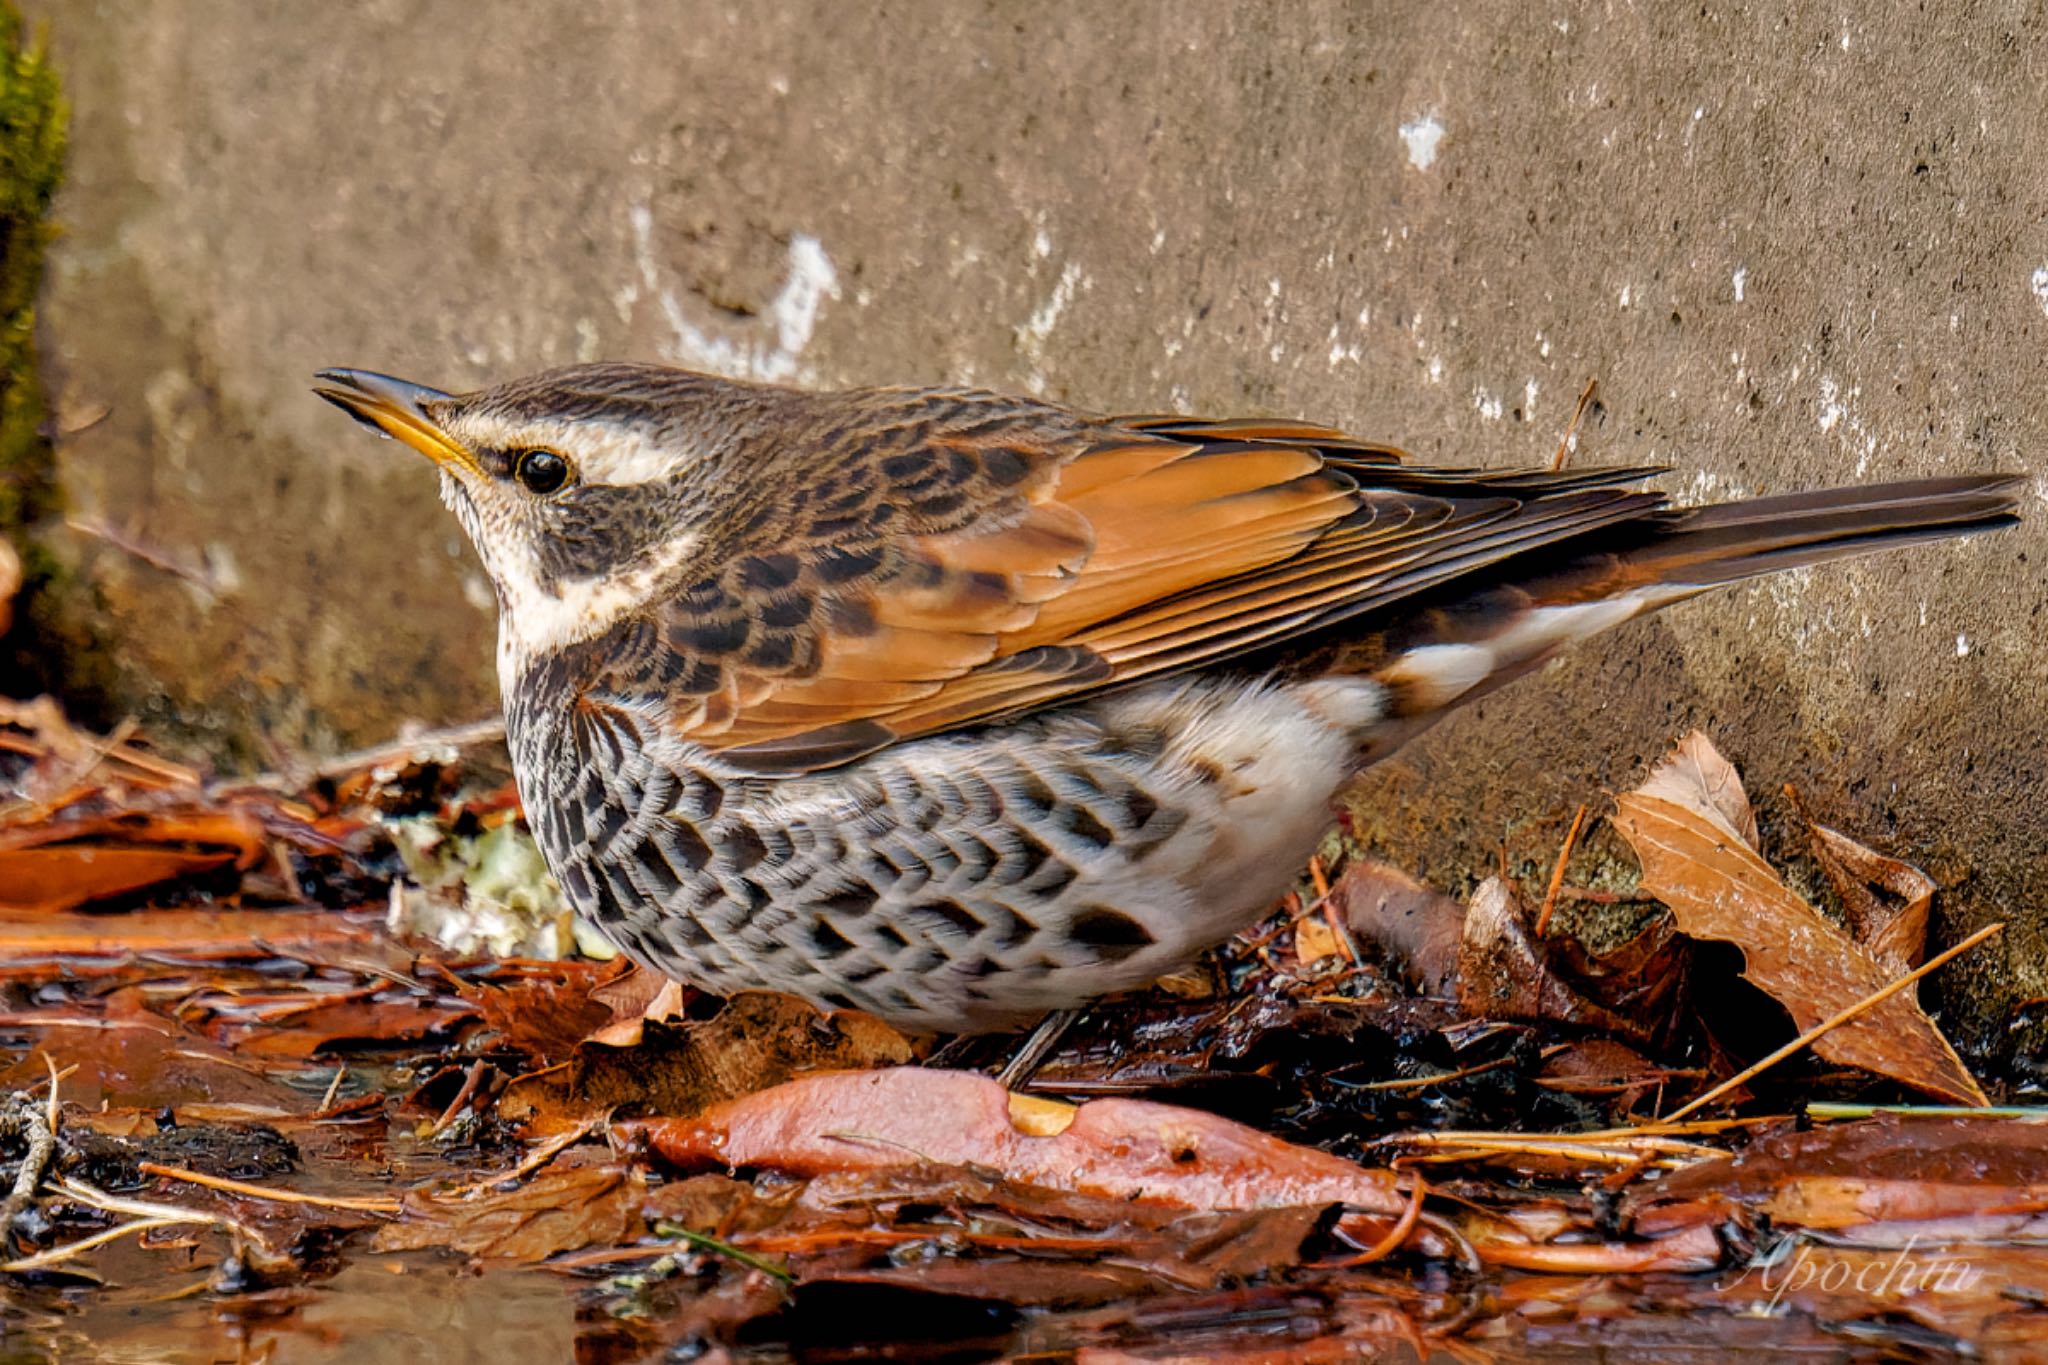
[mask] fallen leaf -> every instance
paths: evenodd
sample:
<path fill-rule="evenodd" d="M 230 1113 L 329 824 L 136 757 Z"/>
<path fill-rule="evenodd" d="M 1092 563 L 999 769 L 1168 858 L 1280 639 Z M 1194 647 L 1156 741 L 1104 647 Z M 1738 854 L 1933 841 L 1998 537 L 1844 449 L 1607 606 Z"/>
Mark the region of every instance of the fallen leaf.
<path fill-rule="evenodd" d="M 627 980 L 630 984 L 627 989 L 618 992 L 605 1001 L 612 1012 L 609 1021 L 589 1035 L 590 1043 L 611 1047 L 630 1048 L 642 1042 L 646 1022 L 668 1023 L 684 1019 L 689 990 L 676 981 L 667 980 L 646 969 L 636 967 Z"/>
<path fill-rule="evenodd" d="M 918 1161 L 987 1167 L 1014 1181 L 1097 1196 L 1150 1201 L 1198 1209 L 1251 1209 L 1343 1203 L 1370 1214 L 1396 1215 L 1407 1202 L 1392 1172 L 1367 1168 L 1202 1112 L 1138 1100 L 1106 1099 L 1080 1105 L 1066 1129 L 1051 1136 L 1027 1135 L 1012 1122 L 1011 1097 L 999 1084 L 979 1075 L 913 1068 L 814 1074 L 713 1107 L 694 1120 L 651 1120 L 625 1126 L 646 1133 L 656 1151 L 681 1166 L 770 1166 L 800 1175 L 883 1168 Z"/>
<path fill-rule="evenodd" d="M 615 1245 L 635 1240 L 647 1232 L 642 1210 L 648 1193 L 644 1177 L 636 1170 L 610 1164 L 579 1166 L 558 1163 L 510 1188 L 442 1194 L 409 1190 L 404 1196 L 401 1221 L 380 1227 L 372 1247 L 379 1252 L 442 1248 L 494 1260 L 531 1264 L 558 1253 L 598 1245 Z"/>
<path fill-rule="evenodd" d="M 1935 883 L 1924 872 L 1900 860 L 1879 854 L 1834 829 L 1815 823 L 1810 825 L 1812 850 L 1842 902 L 1854 937 L 1874 958 L 1901 973 L 1923 961 Z M 1879 890 L 1894 899 L 1889 903 L 1878 894 Z"/>
<path fill-rule="evenodd" d="M 320 1005 L 290 1019 L 287 1028 L 234 1029 L 236 1052 L 252 1056 L 307 1058 L 320 1053 L 367 1043 L 412 1042 L 447 1033 L 457 1024 L 476 1017 L 476 1008 L 466 1003 L 407 996 L 390 999 L 353 1000 Z"/>
<path fill-rule="evenodd" d="M 1297 961 L 1304 965 L 1341 954 L 1342 948 L 1334 931 L 1319 915 L 1309 915 L 1296 925 L 1295 950 Z"/>
<path fill-rule="evenodd" d="M 687 1116 L 719 1102 L 778 1084 L 803 1071 L 899 1065 L 911 1059 L 909 1041 L 882 1021 L 856 1013 L 825 1014 L 790 996 L 745 992 L 731 999 L 713 1020 L 646 1024 L 637 1045 L 622 1048 L 589 1041 L 576 1049 L 572 1067 L 520 1079 L 500 1098 L 500 1112 L 515 1122 L 531 1121 L 539 1132 L 574 1126 L 590 1115 L 615 1109 Z"/>
<path fill-rule="evenodd" d="M 1729 941 L 1743 950 L 1745 977 L 1779 1001 L 1803 1031 L 1881 990 L 1898 975 L 1787 888 L 1728 817 L 1733 808 L 1725 766 L 1697 731 L 1642 786 L 1619 797 L 1615 821 L 1643 864 L 1642 888 L 1672 908 L 1682 932 L 1694 938 Z M 1910 992 L 1901 991 L 1814 1041 L 1814 1051 L 1829 1061 L 1884 1075 L 1952 1101 L 1982 1105 L 1986 1097 Z"/>
<path fill-rule="evenodd" d="M 325 911 L 172 909 L 131 915 L 55 914 L 0 909 L 0 973 L 14 973 L 62 959 L 66 971 L 91 971 L 86 959 L 127 959 L 141 953 L 190 961 L 242 961 L 382 941 L 379 919 Z"/>
<path fill-rule="evenodd" d="M 1363 944 L 1373 945 L 1424 994 L 1449 995 L 1454 987 L 1467 911 L 1455 899 L 1425 886 L 1391 864 L 1363 858 L 1350 864 L 1332 892 L 1350 932 Z"/>
<path fill-rule="evenodd" d="M 1738 1210 L 1770 1227 L 1819 1231 L 1867 1245 L 1897 1245 L 1909 1241 L 2039 1239 L 2048 1229 L 2048 1129 L 2026 1120 L 1893 1114 L 1760 1136 L 1740 1155 L 1693 1163 L 1634 1193 L 1624 1205 L 1624 1217 L 1642 1235 L 1660 1236 L 1681 1227 L 1722 1221 Z"/>
<path fill-rule="evenodd" d="M 1759 829 L 1754 811 L 1734 765 L 1718 752 L 1703 731 L 1693 730 L 1682 738 L 1669 756 L 1638 789 L 1639 793 L 1696 805 L 1735 834 L 1752 850 L 1760 847 Z"/>
<path fill-rule="evenodd" d="M 88 903 L 110 899 L 220 869 L 236 861 L 233 851 L 199 851 L 165 847 L 104 846 L 88 843 L 0 851 L 0 910 L 42 913 L 66 911 Z"/>
<path fill-rule="evenodd" d="M 1662 920 L 1647 925 L 1635 938 L 1605 954 L 1593 954 L 1567 938 L 1536 939 L 1528 914 L 1506 882 L 1495 876 L 1480 885 L 1465 913 L 1455 984 L 1460 1006 L 1468 1016 L 1562 1022 L 1595 1029 L 1641 1045 L 1654 1045 L 1666 1038 L 1675 1024 L 1686 973 L 1685 946 Z"/>
<path fill-rule="evenodd" d="M 621 958 L 604 964 L 581 961 L 514 961 L 497 963 L 488 980 L 463 987 L 463 995 L 481 1014 L 486 1024 L 507 1042 L 543 1062 L 562 1061 L 613 1018 L 613 1008 L 599 995 L 622 975 Z"/>

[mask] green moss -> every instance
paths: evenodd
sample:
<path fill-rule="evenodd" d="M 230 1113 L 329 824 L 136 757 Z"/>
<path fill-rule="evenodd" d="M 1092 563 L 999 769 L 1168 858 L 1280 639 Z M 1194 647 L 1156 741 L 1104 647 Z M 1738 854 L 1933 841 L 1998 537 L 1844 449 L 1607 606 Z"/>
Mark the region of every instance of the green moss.
<path fill-rule="evenodd" d="M 45 250 L 54 232 L 48 212 L 62 176 L 68 119 L 58 76 L 48 60 L 42 35 L 27 36 L 13 0 L 0 0 L 0 533 L 18 552 L 24 572 L 11 632 L 0 646 L 0 690 L 17 693 L 50 690 L 64 684 L 74 671 L 74 649 L 82 659 L 91 653 L 89 613 L 53 609 L 53 604 L 78 596 L 62 565 L 34 535 L 37 527 L 61 511 L 44 394 L 36 365 L 36 303 L 43 276 Z"/>
<path fill-rule="evenodd" d="M 35 364 L 35 304 L 43 272 L 44 250 L 52 232 L 47 212 L 62 175 L 67 119 L 58 76 L 47 60 L 41 36 L 26 42 L 21 17 L 10 0 L 0 0 L 0 530 L 15 540 L 31 567 L 37 561 L 24 542 L 24 528 L 55 511 L 56 492 L 51 451 L 44 427 L 45 403 Z"/>

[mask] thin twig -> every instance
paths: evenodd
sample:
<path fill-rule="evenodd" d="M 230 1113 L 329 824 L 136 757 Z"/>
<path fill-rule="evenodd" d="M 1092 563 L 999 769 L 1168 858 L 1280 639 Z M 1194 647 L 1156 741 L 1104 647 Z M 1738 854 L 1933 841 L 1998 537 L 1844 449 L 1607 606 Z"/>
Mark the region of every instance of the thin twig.
<path fill-rule="evenodd" d="M 1308 868 L 1316 896 L 1315 904 L 1321 907 L 1322 916 L 1349 967 L 1354 968 L 1360 965 L 1360 956 L 1348 928 L 1343 924 L 1332 897 L 1332 889 L 1319 855 L 1311 855 Z"/>
<path fill-rule="evenodd" d="M 56 1190 L 74 1201 L 109 1212 L 124 1213 L 141 1218 L 166 1218 L 184 1222 L 214 1225 L 229 1228 L 261 1246 L 262 1240 L 251 1226 L 225 1214 L 113 1195 L 75 1178 L 60 1176 L 51 1182 Z"/>
<path fill-rule="evenodd" d="M 69 1243 L 26 1257 L 0 1262 L 0 1272 L 21 1273 L 48 1268 L 99 1246 L 126 1236 L 165 1227 L 188 1224 L 197 1220 L 191 1218 L 163 1216 L 137 1219 Z"/>
<path fill-rule="evenodd" d="M 437 1138 L 452 1124 L 462 1109 L 474 1096 L 483 1077 L 490 1068 L 490 1063 L 481 1058 L 474 1062 L 457 1093 L 425 1135 L 430 1139 Z"/>
<path fill-rule="evenodd" d="M 1333 1268 L 1352 1268 L 1376 1262 L 1391 1254 L 1402 1245 L 1417 1225 L 1429 1187 L 1420 1173 L 1411 1169 L 1407 1172 L 1412 1182 L 1409 1202 L 1401 1215 L 1386 1234 L 1372 1246 L 1355 1256 L 1330 1263 Z"/>
<path fill-rule="evenodd" d="M 610 1121 L 608 1112 L 586 1119 L 576 1127 L 544 1142 L 517 1165 L 505 1173 L 486 1177 L 436 1196 L 448 1199 L 469 1197 L 492 1189 L 505 1183 L 522 1179 L 543 1167 L 562 1151 L 587 1137 Z"/>
<path fill-rule="evenodd" d="M 1534 929 L 1535 937 L 1545 937 L 1564 881 L 1568 861 L 1583 827 L 1589 807 L 1582 802 L 1578 808 L 1560 850 Z"/>
<path fill-rule="evenodd" d="M 504 737 L 505 727 L 501 717 L 492 717 L 455 726 L 423 731 L 415 735 L 345 753 L 323 762 L 306 774 L 265 774 L 258 782 L 328 779 L 350 776 L 359 772 L 411 761 L 416 757 L 440 749 L 464 749 L 497 742 Z"/>
<path fill-rule="evenodd" d="M 1017 1091 L 1025 1085 L 1054 1053 L 1070 1028 L 1080 1017 L 1080 1010 L 1054 1010 L 1044 1016 L 997 1074 L 996 1081 L 1007 1091 Z"/>
<path fill-rule="evenodd" d="M 349 1067 L 344 1063 L 338 1068 L 325 1093 L 316 1113 L 322 1113 L 331 1110 L 348 1073 Z"/>
<path fill-rule="evenodd" d="M 1565 466 L 1568 454 L 1581 421 L 1591 402 L 1597 387 L 1597 379 L 1589 378 L 1578 400 L 1571 418 L 1564 433 L 1560 439 L 1551 467 L 1553 471 L 1562 470 Z"/>
<path fill-rule="evenodd" d="M 128 534 L 106 524 L 75 517 L 67 519 L 66 526 L 73 531 L 102 541 L 142 562 L 193 584 L 211 597 L 219 597 L 220 585 L 211 574 L 173 557 L 167 552 L 157 549 Z"/>
<path fill-rule="evenodd" d="M 1873 1008 L 1961 954 L 2003 930 L 2005 923 L 1999 922 L 1987 926 L 1880 990 L 1837 1012 L 1762 1059 L 1667 1116 L 1665 1122 L 1675 1122 L 1711 1103 L 1807 1046 L 1820 1037 Z"/>
<path fill-rule="evenodd" d="M 401 1201 L 390 1197 L 351 1197 L 325 1196 L 267 1187 L 148 1161 L 137 1162 L 137 1169 L 146 1174 L 179 1181 L 249 1198 L 361 1212 L 395 1213 L 400 1211 Z"/>
<path fill-rule="evenodd" d="M 711 1252 L 763 1273 L 785 1284 L 793 1284 L 796 1278 L 789 1270 L 722 1240 L 677 1224 L 661 1223 L 654 1229 L 658 1236 L 672 1236 L 677 1240 L 705 1251 Z"/>
<path fill-rule="evenodd" d="M 1876 1104 L 1811 1101 L 1803 1107 L 1808 1118 L 1822 1121 L 1867 1119 L 1883 1114 L 1913 1117 L 1973 1118 L 1982 1119 L 2017 1119 L 2035 1122 L 2048 1122 L 2048 1106 L 1986 1106 L 1982 1107 L 1947 1105 Z"/>
<path fill-rule="evenodd" d="M 1356 1088 L 1371 1091 L 1395 1091 L 1425 1088 L 1432 1085 L 1454 1081 L 1491 1071 L 1510 1064 L 1516 1059 L 1511 1056 L 1505 1056 L 1449 1072 L 1425 1076 L 1411 1077 L 1364 1084 Z"/>
<path fill-rule="evenodd" d="M 0 1249 L 11 1244 L 13 1223 L 32 1200 L 55 1150 L 55 1133 L 44 1108 L 25 1095 L 16 1094 L 0 1112 L 0 1135 L 19 1137 L 24 1141 L 25 1149 L 11 1188 L 4 1201 L 0 1201 Z"/>
<path fill-rule="evenodd" d="M 53 1138 L 59 1127 L 61 1108 L 59 1088 L 64 1077 L 77 1069 L 75 1065 L 60 1072 L 50 1053 L 46 1049 L 42 1054 L 48 1074 L 49 1093 L 46 1104 L 46 1122 Z"/>
<path fill-rule="evenodd" d="M 260 1248 L 262 1241 L 248 1225 L 220 1214 L 114 1196 L 76 1179 L 60 1176 L 51 1182 L 54 1188 L 72 1201 L 105 1211 L 130 1214 L 133 1221 L 30 1256 L 0 1263 L 0 1272 L 19 1273 L 47 1268 L 122 1237 L 163 1227 L 196 1224 L 222 1227 Z"/>

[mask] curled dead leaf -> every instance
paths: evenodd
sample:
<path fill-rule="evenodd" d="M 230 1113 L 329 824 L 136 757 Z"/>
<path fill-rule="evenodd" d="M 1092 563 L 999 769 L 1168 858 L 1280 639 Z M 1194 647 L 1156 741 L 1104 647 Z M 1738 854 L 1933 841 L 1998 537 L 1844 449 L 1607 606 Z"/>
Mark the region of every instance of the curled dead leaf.
<path fill-rule="evenodd" d="M 1672 908 L 1682 932 L 1694 938 L 1730 941 L 1744 952 L 1744 976 L 1779 1001 L 1803 1031 L 1884 989 L 1898 974 L 1793 893 L 1756 851 L 1741 821 L 1749 805 L 1734 800 L 1728 766 L 1697 731 L 1638 788 L 1619 797 L 1615 823 L 1636 851 L 1643 868 L 1642 888 Z M 1982 1105 L 1985 1095 L 1909 990 L 1895 995 L 1815 1040 L 1814 1050 L 1828 1060 L 1890 1077 L 1953 1102 Z"/>
<path fill-rule="evenodd" d="M 1918 965 L 1924 958 L 1935 883 L 1924 872 L 1900 860 L 1879 854 L 1836 830 L 1816 823 L 1810 825 L 1812 850 L 1842 902 L 1854 936 L 1876 959 L 1901 972 Z"/>
<path fill-rule="evenodd" d="M 1383 862 L 1363 858 L 1349 865 L 1333 892 L 1350 932 L 1362 943 L 1376 948 L 1426 995 L 1450 994 L 1459 965 L 1461 935 L 1465 932 L 1466 911 L 1453 898 L 1425 886 L 1401 870 Z"/>
<path fill-rule="evenodd" d="M 1656 1045 L 1670 1033 L 1678 1014 L 1678 1001 L 1686 983 L 1687 946 L 1661 921 L 1650 922 L 1635 938 L 1603 954 L 1590 953 L 1568 938 L 1537 939 L 1525 910 L 1504 880 L 1491 878 L 1479 887 L 1467 909 L 1459 948 L 1456 986 L 1461 1009 L 1473 1017 L 1545 1020 L 1584 1026 L 1642 1045 Z"/>

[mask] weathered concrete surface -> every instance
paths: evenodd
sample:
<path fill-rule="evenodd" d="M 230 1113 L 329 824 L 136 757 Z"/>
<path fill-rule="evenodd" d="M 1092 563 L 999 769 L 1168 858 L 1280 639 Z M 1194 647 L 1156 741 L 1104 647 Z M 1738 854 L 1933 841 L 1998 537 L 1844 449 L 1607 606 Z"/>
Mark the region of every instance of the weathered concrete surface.
<path fill-rule="evenodd" d="M 464 719 L 492 705 L 487 594 L 421 466 L 363 436 L 304 390 L 316 365 L 360 364 L 455 388 L 585 356 L 655 357 L 818 383 L 963 380 L 1042 391 L 1090 407 L 1304 414 L 1404 442 L 1426 458 L 1502 464 L 1548 460 L 1582 383 L 1597 376 L 1602 400 L 1577 459 L 1670 462 L 1674 491 L 1703 498 L 1957 469 L 2032 472 L 2026 530 L 1738 590 L 1632 628 L 1447 725 L 1369 782 L 1370 833 L 1443 880 L 1489 866 L 1504 833 L 1516 858 L 1546 863 L 1575 800 L 1626 783 L 1685 726 L 1705 724 L 1763 791 L 1795 779 L 1819 813 L 1928 864 L 1946 882 L 1945 935 L 1998 914 L 2018 919 L 1951 1013 L 1970 1042 L 2000 1046 L 2011 1002 L 2045 992 L 2048 586 L 2048 176 L 2048 31 L 2039 5 L 1793 4 L 1781 19 L 1703 7 L 1469 3 L 1370 6 L 677 4 L 667 0 L 476 6 L 460 0 L 359 0 L 349 5 L 43 0 L 78 113 L 45 324 L 52 371 L 72 425 L 59 454 L 76 513 L 183 573 L 88 535 L 74 545 L 126 636 L 127 704 L 240 761 L 384 736 L 404 718 Z"/>

